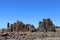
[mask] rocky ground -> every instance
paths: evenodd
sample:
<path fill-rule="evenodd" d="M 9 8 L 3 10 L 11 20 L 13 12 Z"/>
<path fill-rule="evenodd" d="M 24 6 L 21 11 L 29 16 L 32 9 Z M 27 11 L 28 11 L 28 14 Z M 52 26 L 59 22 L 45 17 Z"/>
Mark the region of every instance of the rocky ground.
<path fill-rule="evenodd" d="M 10 32 L 12 33 L 8 32 L 7 33 L 1 34 L 0 35 L 0 40 L 60 40 L 60 33 L 54 32 L 45 32 L 47 33 L 41 32 Z"/>
<path fill-rule="evenodd" d="M 23 22 L 19 21 L 16 22 L 12 24 L 8 23 L 7 24 L 7 29 L 4 28 L 0 30 L 0 40 L 60 40 L 60 27 L 59 26 L 55 26 L 51 20 L 49 19 L 43 19 L 43 21 L 40 21 L 38 25 L 39 25 L 37 29 L 33 26 L 35 25 L 29 24 L 24 24 Z"/>

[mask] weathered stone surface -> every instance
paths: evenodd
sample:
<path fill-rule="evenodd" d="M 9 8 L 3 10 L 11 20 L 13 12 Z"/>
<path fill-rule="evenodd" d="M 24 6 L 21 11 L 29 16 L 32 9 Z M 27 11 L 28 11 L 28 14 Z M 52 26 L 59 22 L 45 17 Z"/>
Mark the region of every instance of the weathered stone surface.
<path fill-rule="evenodd" d="M 35 30 L 36 30 L 34 26 L 35 25 L 27 24 L 26 23 L 25 28 L 27 31 L 35 32 Z"/>
<path fill-rule="evenodd" d="M 22 23 L 24 22 L 18 21 L 16 23 L 12 24 L 8 27 L 7 26 L 8 31 L 12 32 L 14 31 L 18 32 L 16 31 L 29 31 L 34 32 L 36 30 L 34 26 L 35 25 L 27 24 Z M 8 25 L 8 24 L 7 23 L 7 25 Z"/>
<path fill-rule="evenodd" d="M 22 23 L 24 22 L 18 21 L 12 24 L 8 23 L 7 25 L 7 29 L 2 29 L 2 31 L 0 33 L 0 40 L 60 40 L 60 27 L 56 27 L 52 22 L 50 19 L 43 19 L 42 23 L 40 20 L 39 25 L 39 26 L 36 30 L 34 26 L 35 25 L 27 24 Z M 57 31 L 58 32 L 55 32 L 55 28 Z M 37 31 L 39 32 L 36 32 Z"/>
<path fill-rule="evenodd" d="M 37 30 L 35 29 L 34 25 L 28 24 L 24 24 L 23 22 L 19 21 L 18 21 L 15 23 L 10 25 L 9 22 L 7 25 L 8 31 L 12 31 L 10 32 L 17 31 L 29 31 L 33 32 Z M 40 21 L 39 24 L 39 28 L 38 26 L 37 31 L 48 32 L 46 31 L 51 31 L 55 32 L 55 26 L 50 19 L 43 19 L 43 22 Z"/>
<path fill-rule="evenodd" d="M 55 32 L 55 27 L 51 20 L 49 19 L 43 19 L 43 22 L 39 22 L 39 26 L 37 30 L 39 31 L 48 32 L 46 31 L 51 31 Z"/>

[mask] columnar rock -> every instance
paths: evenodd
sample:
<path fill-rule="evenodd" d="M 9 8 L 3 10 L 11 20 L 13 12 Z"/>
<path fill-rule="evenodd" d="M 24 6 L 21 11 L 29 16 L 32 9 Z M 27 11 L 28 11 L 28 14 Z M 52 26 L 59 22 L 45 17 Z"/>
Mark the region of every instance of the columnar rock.
<path fill-rule="evenodd" d="M 34 25 L 28 24 L 24 24 L 23 22 L 19 21 L 17 21 L 17 22 L 13 24 L 9 24 L 9 22 L 7 25 L 8 31 L 12 31 L 10 32 L 17 31 L 29 31 L 33 32 L 37 30 L 35 29 Z M 42 32 L 46 31 L 44 32 L 51 31 L 55 31 L 55 26 L 50 19 L 43 19 L 42 23 L 40 20 L 39 24 L 39 28 L 38 26 L 37 31 L 44 31 Z"/>
<path fill-rule="evenodd" d="M 9 28 L 10 32 L 13 32 L 13 24 L 11 24 Z"/>
<path fill-rule="evenodd" d="M 37 30 L 40 31 L 47 31 L 45 32 L 50 31 L 55 31 L 55 27 L 51 20 L 49 19 L 43 19 L 43 22 L 39 22 L 39 26 Z"/>
<path fill-rule="evenodd" d="M 10 23 L 7 23 L 7 31 L 10 31 Z"/>
<path fill-rule="evenodd" d="M 7 28 L 9 28 L 9 23 L 7 23 Z"/>
<path fill-rule="evenodd" d="M 34 26 L 35 25 L 27 24 L 26 23 L 25 28 L 27 31 L 35 32 L 36 30 Z"/>
<path fill-rule="evenodd" d="M 16 31 L 21 31 L 23 28 L 23 23 L 21 21 L 17 21 L 16 26 Z"/>
<path fill-rule="evenodd" d="M 16 23 L 14 23 L 13 26 L 13 31 L 16 31 Z"/>
<path fill-rule="evenodd" d="M 7 27 L 9 32 L 10 30 L 11 32 L 16 31 L 35 31 L 35 27 L 33 25 L 29 24 L 24 24 L 23 22 L 19 21 L 15 22 L 17 23 L 12 24 L 11 23 L 9 27 Z"/>

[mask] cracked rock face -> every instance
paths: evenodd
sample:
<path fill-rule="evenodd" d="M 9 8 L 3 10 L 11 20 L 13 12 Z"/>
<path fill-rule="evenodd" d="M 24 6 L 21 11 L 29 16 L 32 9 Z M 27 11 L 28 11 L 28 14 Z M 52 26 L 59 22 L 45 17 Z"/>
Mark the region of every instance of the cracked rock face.
<path fill-rule="evenodd" d="M 9 22 L 7 25 L 8 31 L 12 32 L 15 31 L 29 31 L 34 32 L 35 30 L 35 29 L 34 25 L 29 24 L 25 24 L 20 21 L 18 21 L 15 23 L 10 25 Z"/>
<path fill-rule="evenodd" d="M 55 32 L 56 30 L 55 31 L 55 26 L 50 19 L 42 19 L 44 20 L 39 22 L 39 27 L 37 29 L 33 26 L 35 25 L 27 24 L 22 23 L 24 22 L 18 21 L 12 24 L 8 23 L 7 25 L 7 29 L 3 29 L 2 32 L 2 33 L 7 32 L 38 32 L 36 31 L 41 32 L 46 32 L 50 31 L 51 32 Z"/>
<path fill-rule="evenodd" d="M 51 20 L 49 19 L 43 19 L 43 22 L 40 21 L 39 24 L 39 26 L 37 30 L 39 31 L 48 32 L 46 31 L 51 31 L 55 32 L 55 27 Z"/>
<path fill-rule="evenodd" d="M 37 29 L 33 26 L 35 25 L 27 24 L 22 23 L 24 22 L 18 21 L 13 24 L 9 24 L 8 22 L 7 27 L 8 31 L 13 32 L 14 31 L 18 32 L 16 31 L 25 31 L 23 32 L 29 31 L 33 32 L 40 31 L 44 32 L 51 31 L 55 32 L 55 26 L 49 18 L 47 19 L 42 19 L 44 20 L 39 22 L 39 27 Z"/>

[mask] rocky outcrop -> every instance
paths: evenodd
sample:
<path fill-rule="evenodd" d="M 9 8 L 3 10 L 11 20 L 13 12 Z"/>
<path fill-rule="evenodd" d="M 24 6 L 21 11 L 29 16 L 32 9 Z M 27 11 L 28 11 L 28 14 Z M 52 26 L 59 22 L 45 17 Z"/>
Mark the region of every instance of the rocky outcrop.
<path fill-rule="evenodd" d="M 44 32 L 51 31 L 55 32 L 55 26 L 49 18 L 47 19 L 43 19 L 43 22 L 40 21 L 39 24 L 39 28 L 38 26 L 37 31 L 43 31 Z"/>
<path fill-rule="evenodd" d="M 23 32 L 29 31 L 34 32 L 39 31 L 44 32 L 51 31 L 55 32 L 56 30 L 55 31 L 55 26 L 49 18 L 47 19 L 43 19 L 42 23 L 40 20 L 39 25 L 39 26 L 36 30 L 34 26 L 35 25 L 27 24 L 22 23 L 24 22 L 18 21 L 16 23 L 12 24 L 8 23 L 7 26 L 8 31 L 13 32 L 14 31 L 18 31 L 16 32 L 21 31 L 25 31 Z"/>
<path fill-rule="evenodd" d="M 34 27 L 34 25 L 31 25 L 31 24 L 25 24 L 23 22 L 20 21 L 18 21 L 14 23 L 13 24 L 7 23 L 7 29 L 2 29 L 2 31 L 0 30 L 0 40 L 40 40 L 41 39 L 41 40 L 55 40 L 55 39 L 58 40 L 59 39 L 60 40 L 60 27 L 54 25 L 50 19 L 43 19 L 44 20 L 39 22 L 39 27 L 37 29 Z M 55 29 L 57 29 L 55 30 Z M 39 31 L 37 32 L 37 31 Z M 53 38 L 55 38 L 53 39 Z M 57 30 L 57 31 L 56 30 Z M 56 31 L 56 32 L 55 31 Z"/>
<path fill-rule="evenodd" d="M 35 32 L 36 30 L 34 26 L 35 25 L 27 24 L 25 26 L 25 30 L 28 31 Z"/>
<path fill-rule="evenodd" d="M 19 21 L 16 22 L 16 23 L 9 25 L 9 24 L 8 22 L 7 27 L 8 31 L 13 32 L 14 31 L 18 31 L 16 32 L 21 31 L 29 31 L 34 32 L 35 30 L 35 29 L 34 25 L 28 24 L 24 24 L 23 22 Z"/>

